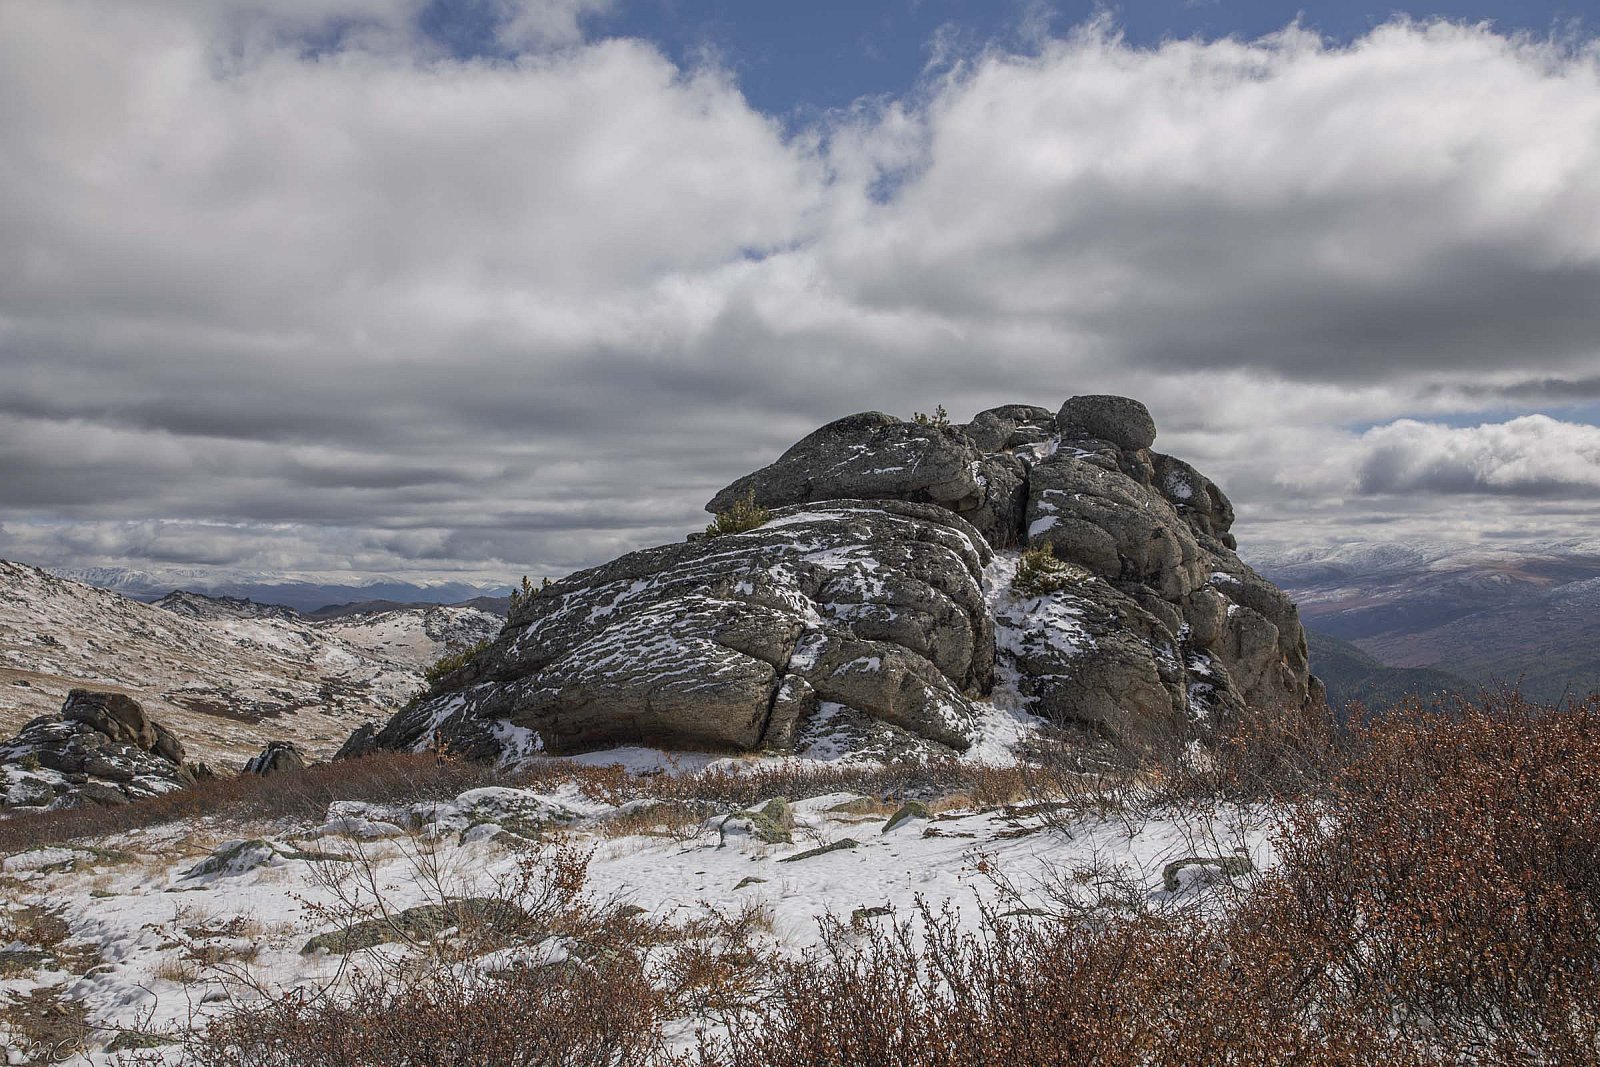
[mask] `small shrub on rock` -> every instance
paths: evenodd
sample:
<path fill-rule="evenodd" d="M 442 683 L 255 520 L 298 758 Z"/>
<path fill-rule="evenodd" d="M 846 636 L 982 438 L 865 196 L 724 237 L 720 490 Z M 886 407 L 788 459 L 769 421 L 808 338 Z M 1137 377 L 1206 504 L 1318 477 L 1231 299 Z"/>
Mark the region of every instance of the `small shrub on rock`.
<path fill-rule="evenodd" d="M 725 511 L 717 513 L 714 521 L 707 526 L 705 533 L 706 538 L 713 538 L 724 535 L 746 532 L 761 527 L 770 519 L 770 511 L 757 503 L 753 488 L 744 499 L 735 502 L 733 506 Z"/>
<path fill-rule="evenodd" d="M 434 684 L 464 666 L 490 645 L 490 641 L 486 639 L 469 646 L 455 646 L 448 648 L 444 654 L 424 671 L 424 677 L 430 685 Z"/>
<path fill-rule="evenodd" d="M 521 579 L 520 587 L 512 590 L 509 597 L 509 612 L 515 612 L 521 607 L 540 595 L 554 583 L 547 577 L 542 578 L 539 585 L 535 586 L 526 574 Z"/>
<path fill-rule="evenodd" d="M 1024 597 L 1037 597 L 1065 590 L 1081 578 L 1081 572 L 1074 565 L 1057 559 L 1050 544 L 1042 544 L 1024 550 L 1016 573 L 1011 583 L 1013 591 Z"/>
<path fill-rule="evenodd" d="M 951 424 L 946 408 L 940 403 L 931 415 L 923 412 L 914 412 L 913 421 L 920 426 L 935 428 L 948 428 Z"/>

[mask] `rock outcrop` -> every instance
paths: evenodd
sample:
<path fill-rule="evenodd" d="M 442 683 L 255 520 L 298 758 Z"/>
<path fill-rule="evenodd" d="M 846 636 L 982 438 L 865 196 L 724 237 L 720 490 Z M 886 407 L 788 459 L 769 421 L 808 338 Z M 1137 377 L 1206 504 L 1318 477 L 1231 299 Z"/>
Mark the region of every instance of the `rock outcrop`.
<path fill-rule="evenodd" d="M 1198 737 L 1246 705 L 1299 708 L 1316 699 L 1302 628 L 1290 600 L 1241 562 L 1234 550 L 1232 506 L 1219 488 L 1181 460 L 1153 451 L 1156 425 L 1142 404 L 1120 396 L 1070 398 L 1057 412 L 1024 403 L 989 409 L 962 427 L 867 412 L 822 426 L 766 467 L 726 486 L 706 507 L 715 514 L 748 499 L 772 512 L 756 530 L 645 550 L 573 575 L 514 605 L 503 633 L 482 653 L 353 749 L 445 747 L 473 758 L 536 750 L 568 752 L 622 743 L 739 750 L 964 750 L 978 733 L 987 701 L 1007 703 L 1130 745 Z M 1055 579 L 1046 590 L 1012 582 L 1018 566 L 1037 566 L 1049 551 Z"/>
<path fill-rule="evenodd" d="M 285 774 L 297 773 L 305 770 L 309 764 L 305 755 L 297 745 L 290 741 L 282 740 L 275 740 L 268 743 L 261 753 L 247 761 L 243 768 L 243 773 L 264 777 Z"/>
<path fill-rule="evenodd" d="M 183 788 L 209 773 L 200 765 L 186 763 L 182 742 L 161 724 L 149 718 L 138 702 L 122 694 L 73 689 L 59 714 L 32 719 L 15 737 L 0 745 L 0 807 L 66 807 L 87 804 L 114 805 Z"/>
<path fill-rule="evenodd" d="M 903 745 L 918 737 L 954 749 L 967 748 L 978 716 L 972 702 L 992 688 L 994 636 L 982 585 L 992 551 L 977 531 L 950 511 L 928 504 L 888 500 L 801 505 L 777 510 L 764 526 L 748 532 L 645 550 L 566 578 L 516 605 L 501 636 L 471 663 L 443 680 L 427 698 L 391 720 L 376 740 L 387 749 L 435 745 L 435 729 L 453 752 L 478 757 L 498 753 L 523 730 L 535 733 L 545 750 L 564 752 L 628 742 L 733 750 L 807 748 L 841 741 Z"/>
<path fill-rule="evenodd" d="M 706 509 L 714 513 L 724 511 L 749 494 L 767 508 L 844 499 L 888 499 L 936 504 L 965 518 L 998 548 L 1013 545 L 1026 503 L 1024 464 L 1004 450 L 984 452 L 961 428 L 900 420 L 878 411 L 844 417 L 817 430 L 789 449 L 772 465 L 739 479 L 716 495 Z M 1027 414 L 1043 409 L 995 409 L 1015 413 L 1004 432 L 1008 441 Z"/>

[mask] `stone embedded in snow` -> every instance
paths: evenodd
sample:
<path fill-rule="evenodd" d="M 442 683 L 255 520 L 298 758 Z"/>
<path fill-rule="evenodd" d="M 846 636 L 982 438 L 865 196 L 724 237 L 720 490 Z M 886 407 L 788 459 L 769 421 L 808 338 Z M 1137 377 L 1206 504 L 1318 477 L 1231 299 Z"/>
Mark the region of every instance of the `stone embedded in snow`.
<path fill-rule="evenodd" d="M 925 803 L 916 800 L 912 800 L 907 802 L 889 818 L 881 832 L 888 833 L 913 820 L 921 820 L 925 821 L 932 818 L 932 813 Z"/>
<path fill-rule="evenodd" d="M 786 799 L 780 797 L 769 801 L 759 809 L 739 812 L 712 819 L 708 823 L 717 831 L 719 838 L 719 847 L 725 847 L 729 837 L 748 836 L 767 844 L 793 843 L 794 816 Z"/>
<path fill-rule="evenodd" d="M 317 935 L 308 940 L 301 952 L 308 955 L 323 952 L 336 955 L 345 955 L 387 944 L 415 944 L 428 941 L 453 929 L 470 926 L 478 930 L 493 929 L 509 932 L 528 926 L 531 916 L 514 904 L 494 898 L 462 898 L 410 907 L 386 917 L 353 923 L 345 928 Z"/>
<path fill-rule="evenodd" d="M 207 858 L 178 876 L 181 881 L 207 880 L 239 876 L 266 867 L 276 867 L 292 860 L 303 860 L 315 862 L 351 862 L 354 857 L 299 850 L 272 840 L 256 838 L 230 841 L 218 847 Z"/>
<path fill-rule="evenodd" d="M 1255 867 L 1248 853 L 1241 852 L 1232 855 L 1207 857 L 1191 856 L 1167 863 L 1162 870 L 1163 889 L 1170 894 L 1177 894 L 1186 890 L 1215 884 L 1254 873 Z"/>

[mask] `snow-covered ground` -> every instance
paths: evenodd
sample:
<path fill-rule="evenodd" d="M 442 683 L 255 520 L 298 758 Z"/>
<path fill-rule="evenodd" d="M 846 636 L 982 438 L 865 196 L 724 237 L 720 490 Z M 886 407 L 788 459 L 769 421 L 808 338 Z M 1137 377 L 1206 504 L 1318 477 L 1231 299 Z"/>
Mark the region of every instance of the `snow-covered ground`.
<path fill-rule="evenodd" d="M 70 1063 L 124 1063 L 105 1048 L 123 1027 L 159 1031 L 194 1024 L 233 998 L 255 996 L 237 980 L 244 971 L 265 989 L 280 990 L 334 982 L 346 957 L 302 950 L 311 936 L 334 928 L 321 908 L 339 909 L 336 886 L 360 865 L 320 857 L 358 854 L 371 860 L 375 884 L 391 911 L 455 895 L 485 894 L 512 876 L 522 853 L 514 836 L 538 825 L 591 854 L 588 889 L 596 898 L 634 906 L 664 919 L 689 919 L 711 907 L 730 912 L 754 905 L 768 914 L 767 942 L 783 951 L 801 951 L 817 939 L 822 916 L 881 923 L 912 914 L 919 897 L 936 906 L 950 901 L 975 920 L 980 901 L 1013 908 L 1060 908 L 1060 897 L 1115 874 L 1154 905 L 1223 901 L 1250 876 L 1225 879 L 1213 868 L 1185 867 L 1173 892 L 1166 868 L 1185 858 L 1247 855 L 1256 871 L 1271 867 L 1270 819 L 1265 812 L 1225 809 L 1203 815 L 1167 810 L 1137 818 L 1102 818 L 1025 803 L 981 810 L 957 797 L 890 825 L 894 802 L 836 792 L 792 804 L 792 842 L 763 842 L 746 819 L 719 814 L 664 835 L 618 832 L 617 820 L 637 813 L 640 801 L 616 806 L 584 795 L 570 783 L 545 793 L 501 787 L 473 790 L 452 801 L 386 807 L 352 803 L 335 804 L 323 823 L 238 826 L 205 821 L 159 827 L 88 847 L 40 846 L 3 860 L 8 916 L 39 908 L 56 913 L 71 932 L 57 956 L 77 962 L 29 964 L 26 944 L 0 945 L 0 990 L 13 1000 L 33 994 L 80 1008 L 96 1034 Z M 217 968 L 194 963 L 197 954 L 219 961 Z M 0 1049 L 22 1037 L 0 1033 Z M 644 752 L 622 753 L 638 765 Z M 806 855 L 850 840 L 854 845 Z"/>

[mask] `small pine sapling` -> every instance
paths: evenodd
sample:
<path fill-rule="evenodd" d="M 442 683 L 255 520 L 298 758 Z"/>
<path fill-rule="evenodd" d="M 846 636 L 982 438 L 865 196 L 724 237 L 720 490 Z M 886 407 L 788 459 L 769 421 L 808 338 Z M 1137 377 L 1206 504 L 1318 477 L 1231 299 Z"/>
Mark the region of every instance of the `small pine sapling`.
<path fill-rule="evenodd" d="M 766 523 L 770 517 L 770 511 L 757 503 L 753 488 L 744 499 L 736 501 L 728 510 L 717 513 L 714 521 L 707 526 L 705 533 L 706 538 L 714 538 L 727 534 L 743 533 L 758 528 Z"/>
<path fill-rule="evenodd" d="M 1024 550 L 1016 573 L 1011 583 L 1012 590 L 1025 597 L 1037 597 L 1065 590 L 1081 578 L 1081 572 L 1077 567 L 1054 556 L 1052 545 L 1045 543 Z"/>

